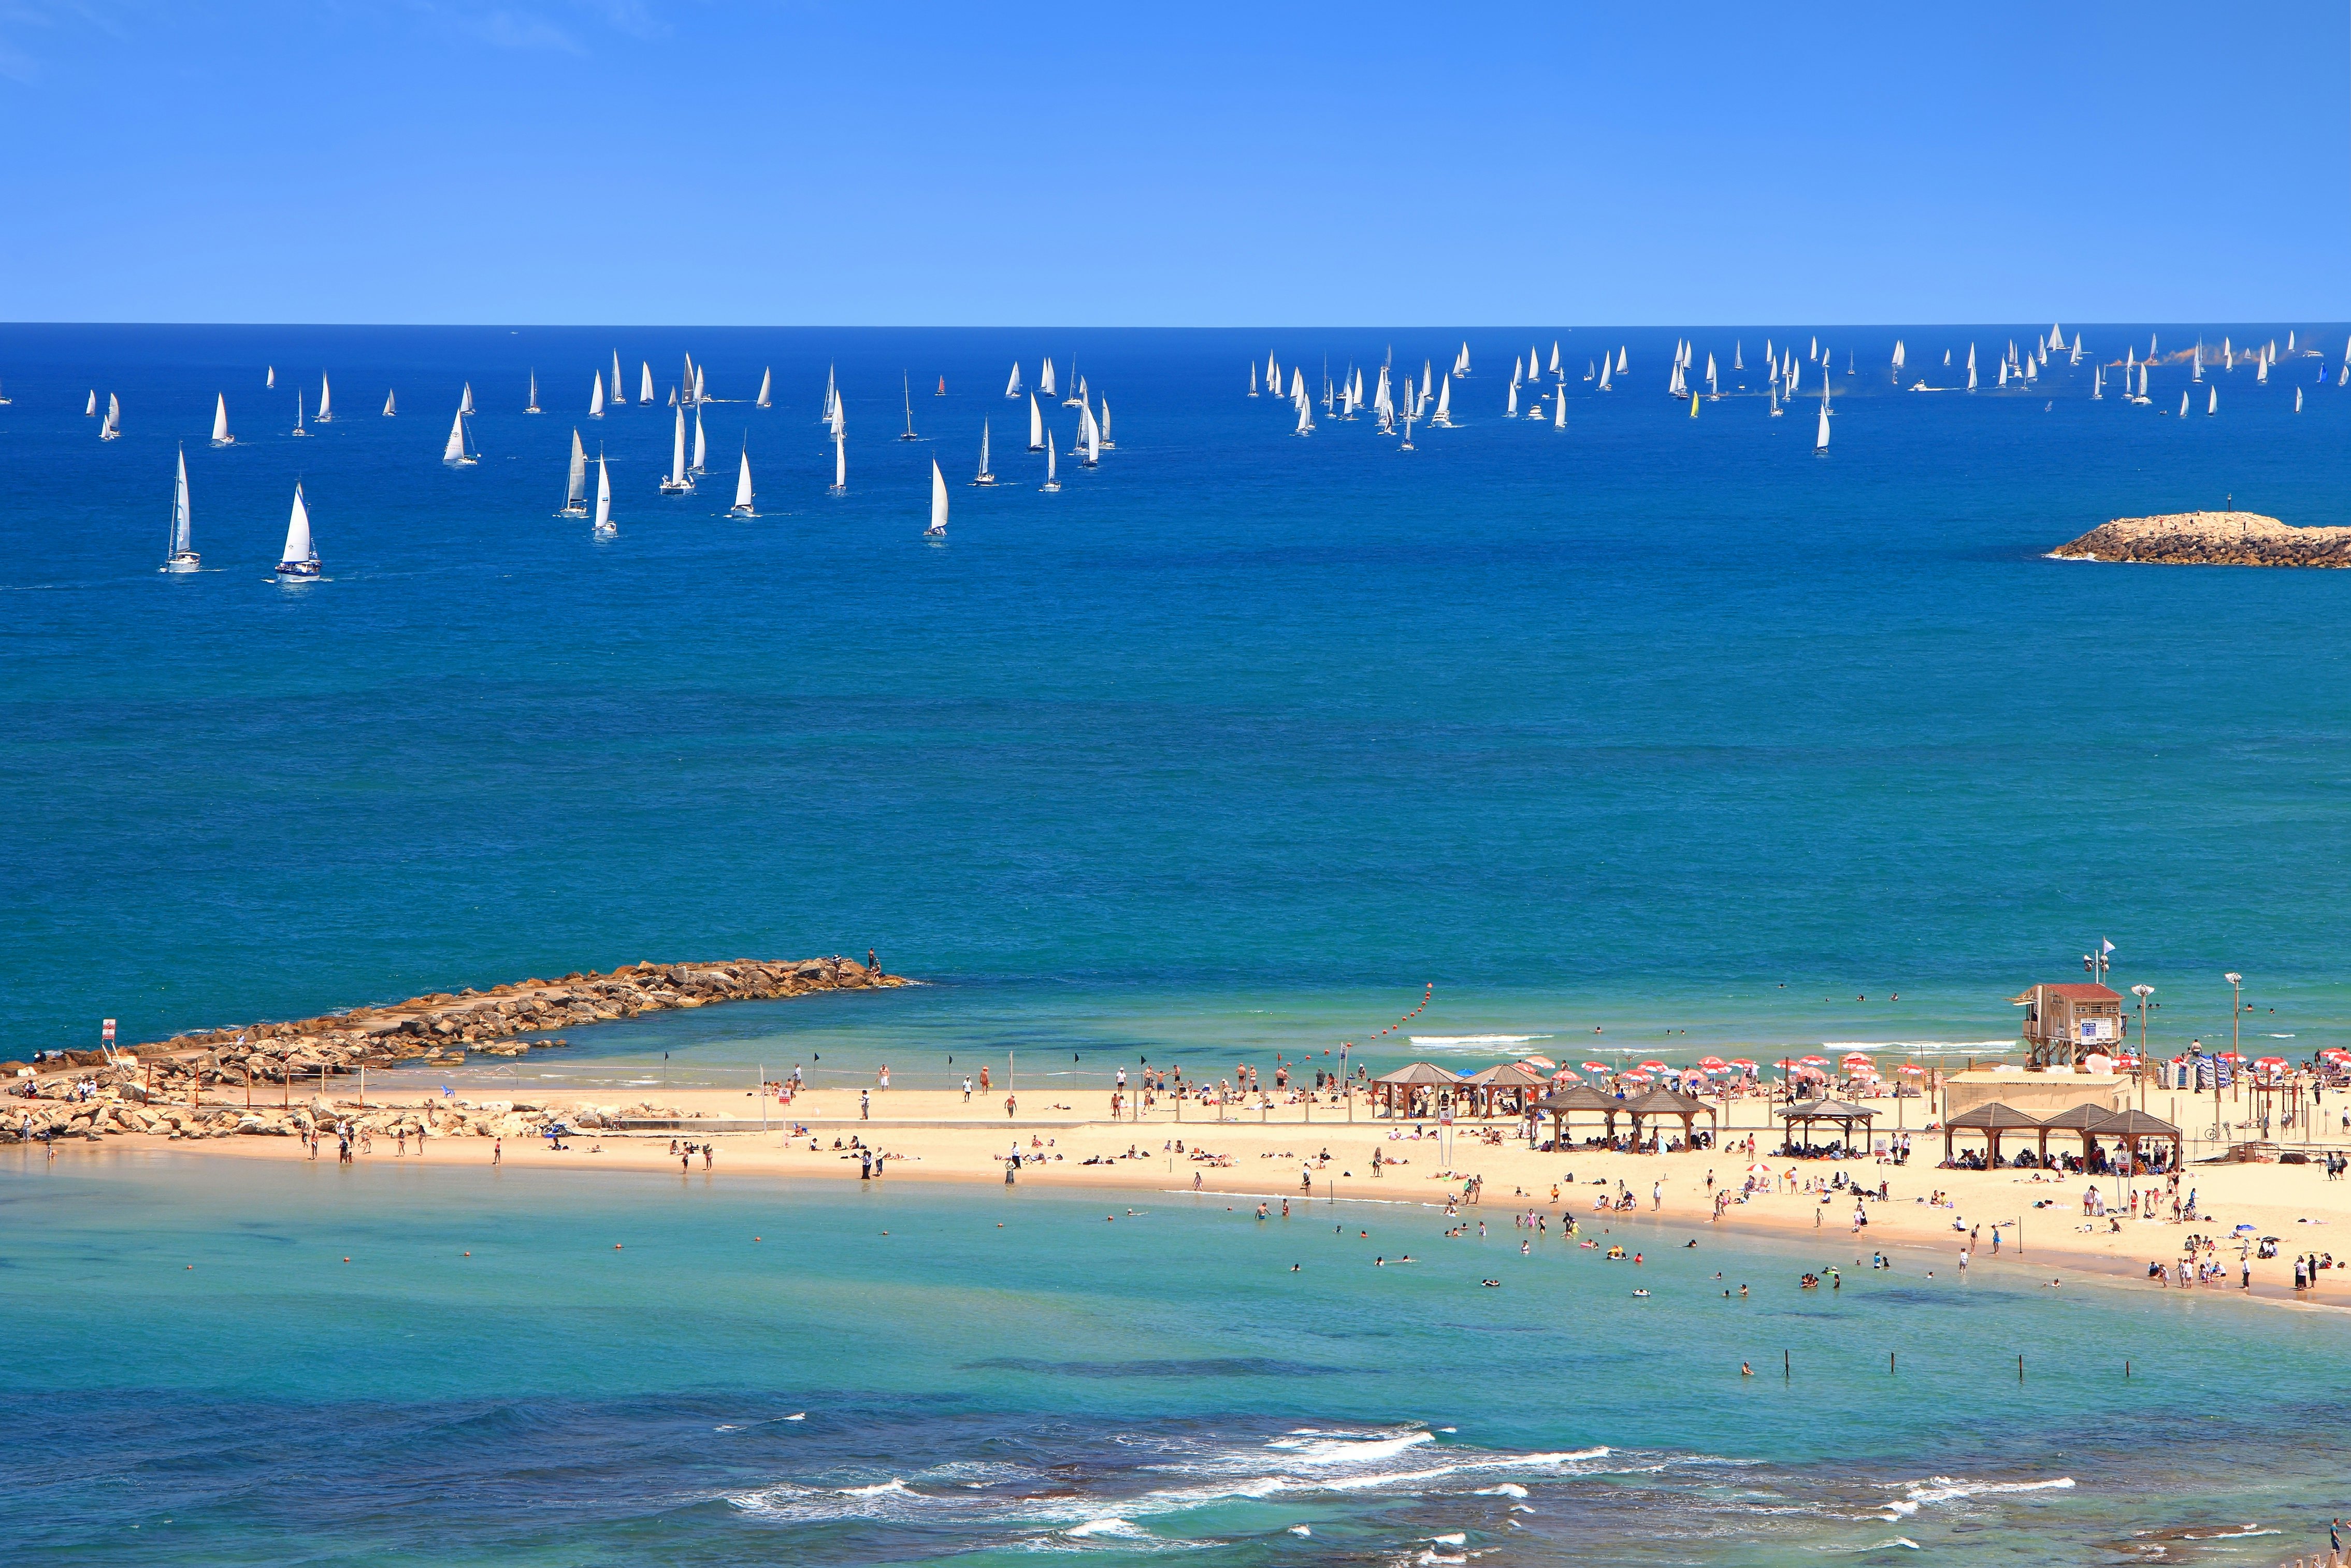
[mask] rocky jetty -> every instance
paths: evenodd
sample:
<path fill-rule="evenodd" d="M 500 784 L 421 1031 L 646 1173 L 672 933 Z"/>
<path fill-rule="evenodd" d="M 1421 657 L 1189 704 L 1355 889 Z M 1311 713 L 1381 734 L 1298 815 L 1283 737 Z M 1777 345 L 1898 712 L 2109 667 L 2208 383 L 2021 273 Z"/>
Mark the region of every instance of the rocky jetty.
<path fill-rule="evenodd" d="M 2112 520 L 2051 552 L 2058 559 L 2151 563 L 2351 568 L 2351 527 L 2292 527 L 2272 517 L 2246 512 L 2199 512 Z"/>
<path fill-rule="evenodd" d="M 333 1079 L 369 1067 L 455 1065 L 469 1049 L 504 1057 L 565 1044 L 553 1031 L 586 1024 L 719 1002 L 900 987 L 908 980 L 834 956 L 792 962 L 738 960 L 707 964 L 636 965 L 413 998 L 305 1019 L 189 1032 L 116 1053 L 72 1051 L 29 1078 L 16 1076 L 26 1063 L 0 1063 L 12 1082 L 0 1103 L 0 1142 L 43 1136 L 101 1137 L 114 1133 L 161 1133 L 174 1136 L 293 1134 L 337 1114 L 325 1094 Z M 368 1121 L 379 1130 L 394 1133 L 400 1121 L 427 1125 L 435 1134 L 509 1135 L 543 1127 L 549 1116 L 542 1106 L 461 1102 Z M 200 1105 L 203 1090 L 265 1085 L 281 1084 L 279 1106 L 265 1110 Z M 565 1113 L 574 1126 L 675 1115 L 649 1105 Z"/>

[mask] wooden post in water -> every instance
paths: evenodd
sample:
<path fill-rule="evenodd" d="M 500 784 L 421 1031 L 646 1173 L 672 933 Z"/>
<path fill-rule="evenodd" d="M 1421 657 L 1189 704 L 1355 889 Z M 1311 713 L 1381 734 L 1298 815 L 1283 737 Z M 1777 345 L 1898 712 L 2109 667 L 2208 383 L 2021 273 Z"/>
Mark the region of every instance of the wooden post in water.
<path fill-rule="evenodd" d="M 1889 1352 L 1889 1375 L 1894 1375 L 1896 1371 L 1896 1353 Z"/>
<path fill-rule="evenodd" d="M 1792 1363 L 1789 1352 L 1783 1348 L 1783 1380 L 1792 1381 Z"/>
<path fill-rule="evenodd" d="M 2017 1357 L 2018 1368 L 2018 1377 L 2021 1385 L 2024 1380 L 2024 1356 L 2021 1354 Z"/>

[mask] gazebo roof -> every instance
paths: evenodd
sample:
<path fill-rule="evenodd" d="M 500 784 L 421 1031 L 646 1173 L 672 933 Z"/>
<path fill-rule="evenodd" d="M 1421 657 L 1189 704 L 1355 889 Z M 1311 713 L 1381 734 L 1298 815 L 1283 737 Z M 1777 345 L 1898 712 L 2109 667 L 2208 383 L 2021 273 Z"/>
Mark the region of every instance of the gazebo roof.
<path fill-rule="evenodd" d="M 2050 1116 L 2040 1123 L 2043 1127 L 2053 1130 L 2082 1131 L 2104 1131 L 2106 1124 L 2114 1119 L 2116 1113 L 2107 1108 L 2085 1103 Z"/>
<path fill-rule="evenodd" d="M 2044 1124 L 2036 1118 L 2001 1103 L 1991 1102 L 1949 1118 L 1945 1125 L 1950 1129 L 1991 1132 L 2039 1128 Z"/>
<path fill-rule="evenodd" d="M 1644 1116 L 1658 1114 L 1690 1115 L 1713 1113 L 1713 1109 L 1702 1101 L 1660 1086 L 1625 1103 L 1623 1109 Z"/>
<path fill-rule="evenodd" d="M 2161 1137 L 2178 1141 L 2181 1133 L 2178 1127 L 2149 1113 L 2137 1110 L 2126 1110 L 2114 1114 L 2106 1121 L 2099 1124 L 2096 1130 L 2105 1135 L 2131 1139 L 2145 1137 Z"/>
<path fill-rule="evenodd" d="M 1824 1098 L 1820 1100 L 1791 1105 L 1780 1113 L 1786 1119 L 1855 1121 L 1872 1119 L 1877 1113 L 1873 1110 L 1845 1102 Z"/>
<path fill-rule="evenodd" d="M 1543 1076 L 1518 1062 L 1510 1062 L 1490 1067 L 1474 1074 L 1465 1081 L 1467 1086 L 1481 1088 L 1541 1088 L 1549 1082 Z"/>
<path fill-rule="evenodd" d="M 1575 1084 L 1549 1095 L 1536 1103 L 1535 1109 L 1545 1112 L 1588 1111 L 1622 1112 L 1627 1108 L 1627 1104 L 1588 1085 Z"/>
<path fill-rule="evenodd" d="M 1374 1080 L 1374 1083 L 1410 1087 L 1457 1087 L 1462 1082 L 1458 1075 L 1430 1063 L 1416 1062 Z"/>

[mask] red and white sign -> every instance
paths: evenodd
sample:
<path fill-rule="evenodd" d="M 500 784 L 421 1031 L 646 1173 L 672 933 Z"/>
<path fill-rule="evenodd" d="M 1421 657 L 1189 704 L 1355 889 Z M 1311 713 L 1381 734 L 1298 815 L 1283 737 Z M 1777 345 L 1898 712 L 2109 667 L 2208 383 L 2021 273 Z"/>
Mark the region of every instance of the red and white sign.
<path fill-rule="evenodd" d="M 116 1038 L 116 1020 L 110 1018 L 102 1020 L 102 1038 L 106 1040 L 110 1041 Z"/>

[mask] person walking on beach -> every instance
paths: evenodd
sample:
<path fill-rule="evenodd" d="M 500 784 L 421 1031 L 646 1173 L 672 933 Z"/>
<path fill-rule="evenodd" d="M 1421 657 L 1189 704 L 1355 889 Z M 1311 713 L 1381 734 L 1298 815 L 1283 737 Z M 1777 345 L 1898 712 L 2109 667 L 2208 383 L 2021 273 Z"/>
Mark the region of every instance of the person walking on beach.
<path fill-rule="evenodd" d="M 966 1074 L 963 1079 L 962 1087 L 963 1103 L 967 1103 L 971 1102 L 973 1092 L 973 1083 L 969 1075 Z"/>
<path fill-rule="evenodd" d="M 1017 1095 L 1008 1092 L 1005 1103 L 1008 1119 L 1013 1118 L 1017 1109 Z"/>
<path fill-rule="evenodd" d="M 861 1090 L 860 1103 L 860 1110 L 861 1121 L 870 1119 L 871 1091 Z"/>
<path fill-rule="evenodd" d="M 1662 1197 L 1662 1182 L 1653 1182 L 1653 1212 L 1661 1208 Z"/>
<path fill-rule="evenodd" d="M 492 1163 L 494 1167 L 502 1165 L 503 1139 L 500 1137 L 494 1140 L 493 1157 Z"/>

